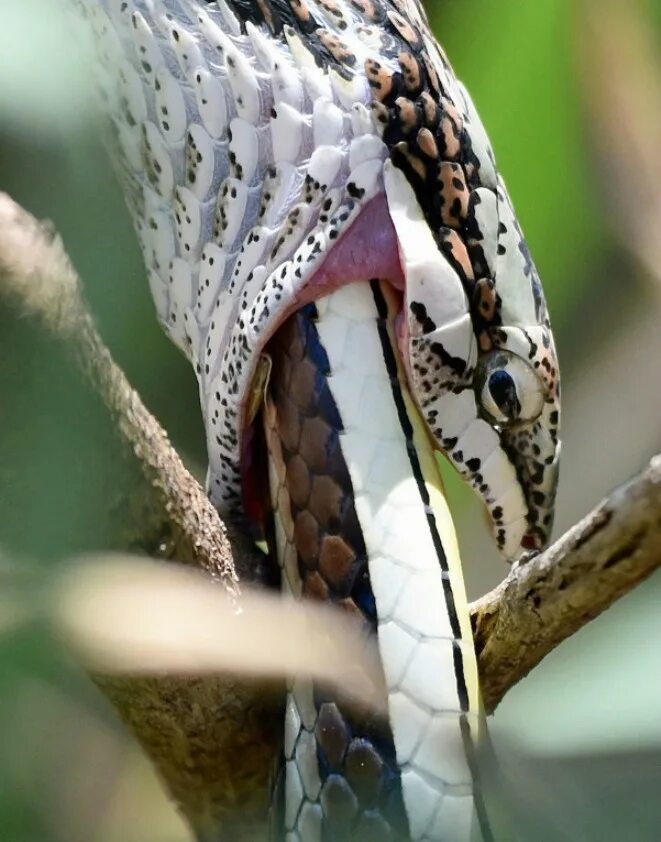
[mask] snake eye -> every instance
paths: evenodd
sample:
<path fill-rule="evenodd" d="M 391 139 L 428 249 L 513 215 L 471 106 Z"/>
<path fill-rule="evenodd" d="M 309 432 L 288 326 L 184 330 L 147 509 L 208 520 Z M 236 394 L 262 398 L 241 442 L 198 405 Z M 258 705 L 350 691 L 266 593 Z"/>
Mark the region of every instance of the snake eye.
<path fill-rule="evenodd" d="M 498 351 L 487 356 L 480 361 L 476 373 L 476 389 L 479 401 L 484 412 L 499 426 L 509 426 L 518 422 L 529 422 L 535 420 L 541 413 L 544 400 L 542 383 L 532 368 L 518 356 L 504 351 Z"/>
<path fill-rule="evenodd" d="M 521 407 L 517 395 L 515 382 L 507 370 L 500 369 L 493 372 L 489 377 L 486 386 L 488 392 L 488 396 L 494 403 L 504 418 L 515 419 L 519 416 Z"/>

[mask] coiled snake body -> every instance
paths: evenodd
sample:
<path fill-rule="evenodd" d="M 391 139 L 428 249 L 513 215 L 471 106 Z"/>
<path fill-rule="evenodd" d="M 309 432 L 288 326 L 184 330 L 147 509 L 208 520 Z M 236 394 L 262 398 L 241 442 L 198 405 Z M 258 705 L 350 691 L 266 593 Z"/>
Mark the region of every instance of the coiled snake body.
<path fill-rule="evenodd" d="M 276 828 L 290 840 L 370 839 L 461 840 L 491 837 L 476 777 L 474 749 L 481 732 L 476 666 L 456 545 L 432 451 L 441 451 L 482 496 L 499 547 L 510 559 L 543 546 L 550 530 L 557 477 L 559 406 L 557 362 L 542 289 L 477 112 L 432 35 L 418 0 L 97 0 L 76 0 L 97 35 L 99 79 L 128 202 L 141 243 L 158 315 L 168 333 L 190 359 L 198 376 L 209 454 L 208 490 L 222 515 L 264 520 L 259 478 L 267 469 L 251 458 L 254 437 L 266 434 L 275 543 L 285 591 L 333 602 L 359 617 L 378 642 L 387 699 L 387 723 L 352 710 L 298 676 L 289 687 L 284 741 L 284 809 Z"/>

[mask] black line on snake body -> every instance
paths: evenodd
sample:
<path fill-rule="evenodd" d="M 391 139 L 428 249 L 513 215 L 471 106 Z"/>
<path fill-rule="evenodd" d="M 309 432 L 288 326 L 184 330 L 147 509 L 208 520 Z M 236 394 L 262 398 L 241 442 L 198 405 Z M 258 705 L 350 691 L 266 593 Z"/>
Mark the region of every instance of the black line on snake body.
<path fill-rule="evenodd" d="M 480 828 L 484 842 L 493 842 L 493 837 L 480 784 L 480 778 L 475 748 L 469 723 L 465 715 L 469 708 L 469 700 L 464 671 L 463 654 L 458 642 L 462 638 L 448 572 L 447 558 L 443 548 L 434 513 L 430 506 L 430 499 L 417 453 L 413 444 L 413 428 L 406 407 L 400 385 L 397 363 L 387 327 L 388 307 L 378 280 L 374 279 L 370 283 L 379 317 L 378 328 L 384 360 L 389 373 L 392 392 L 402 430 L 407 440 L 407 450 L 411 466 L 426 512 L 431 535 L 441 565 L 446 605 L 454 638 L 453 652 L 454 668 L 458 696 L 463 713 L 460 718 L 461 730 L 468 763 L 473 781 L 473 798 Z"/>

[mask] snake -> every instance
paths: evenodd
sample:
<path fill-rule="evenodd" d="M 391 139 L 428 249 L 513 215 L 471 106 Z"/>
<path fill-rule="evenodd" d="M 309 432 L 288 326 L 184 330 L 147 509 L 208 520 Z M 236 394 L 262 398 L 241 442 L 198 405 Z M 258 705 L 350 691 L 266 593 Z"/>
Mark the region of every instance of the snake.
<path fill-rule="evenodd" d="M 356 620 L 379 651 L 386 716 L 355 708 L 335 692 L 299 675 L 288 679 L 282 753 L 271 796 L 272 838 L 300 842 L 358 839 L 460 842 L 494 838 L 476 761 L 485 729 L 462 567 L 438 462 L 447 460 L 482 498 L 499 552 L 512 561 L 543 549 L 552 528 L 560 449 L 560 392 L 557 355 L 542 286 L 478 112 L 434 35 L 419 0 L 72 0 L 95 37 L 95 70 L 111 146 L 144 259 L 157 315 L 168 335 L 192 363 L 198 382 L 208 453 L 207 492 L 220 514 L 268 537 L 286 598 L 321 600 Z"/>

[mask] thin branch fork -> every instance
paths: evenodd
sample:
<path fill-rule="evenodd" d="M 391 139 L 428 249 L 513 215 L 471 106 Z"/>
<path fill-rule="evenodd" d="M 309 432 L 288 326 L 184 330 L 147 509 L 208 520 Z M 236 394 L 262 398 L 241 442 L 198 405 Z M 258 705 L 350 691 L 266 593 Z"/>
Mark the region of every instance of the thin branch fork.
<path fill-rule="evenodd" d="M 515 564 L 506 579 L 490 593 L 470 606 L 484 702 L 487 711 L 492 713 L 510 688 L 533 669 L 548 653 L 649 576 L 661 565 L 661 456 L 656 456 L 641 474 L 616 490 L 594 510 L 566 533 L 547 550 L 527 563 Z"/>
<path fill-rule="evenodd" d="M 82 285 L 60 241 L 49 226 L 38 222 L 7 196 L 0 194 L 0 293 L 13 300 L 21 310 L 39 318 L 52 334 L 67 344 L 107 406 L 124 447 L 123 458 L 139 462 L 143 479 L 142 494 L 160 520 L 177 535 L 177 557 L 212 575 L 236 605 L 241 606 L 240 582 L 246 582 L 261 565 L 260 555 L 240 533 L 229 531 L 169 442 L 166 434 L 128 383 L 99 336 L 82 294 Z M 620 488 L 544 553 L 514 566 L 502 584 L 470 607 L 485 709 L 492 713 L 507 691 L 540 662 L 546 654 L 636 586 L 661 565 L 661 457 L 656 457 L 643 473 Z M 269 759 L 277 749 L 280 697 L 240 681 L 223 678 L 106 678 L 98 681 L 154 761 L 175 800 L 202 839 L 209 828 L 223 824 L 230 839 L 242 838 L 232 817 L 239 811 L 249 839 L 258 839 L 257 829 L 263 809 Z"/>

